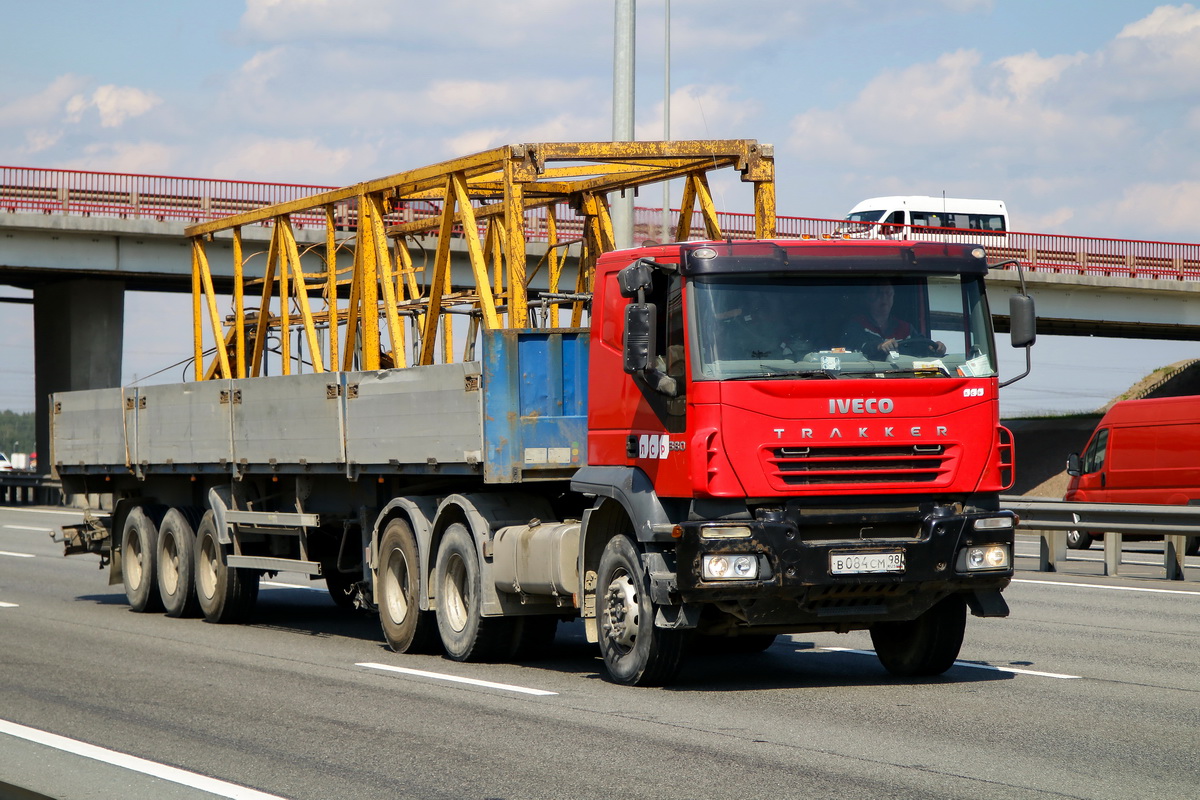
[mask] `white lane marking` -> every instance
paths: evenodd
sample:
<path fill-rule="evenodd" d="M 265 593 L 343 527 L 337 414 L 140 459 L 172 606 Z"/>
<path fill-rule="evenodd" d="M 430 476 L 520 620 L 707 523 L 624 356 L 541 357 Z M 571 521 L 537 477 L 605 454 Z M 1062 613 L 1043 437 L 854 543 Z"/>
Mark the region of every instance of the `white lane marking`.
<path fill-rule="evenodd" d="M 557 695 L 557 692 L 536 689 L 457 676 L 446 674 L 406 668 L 375 663 L 357 663 L 356 666 L 445 681 L 454 682 L 538 696 L 550 696 Z"/>
<path fill-rule="evenodd" d="M 59 509 L 46 509 L 32 508 L 6 507 L 4 511 L 14 513 L 54 514 L 77 517 L 83 517 L 83 510 Z M 102 516 L 105 512 L 100 512 Z"/>
<path fill-rule="evenodd" d="M 52 532 L 52 529 L 43 526 L 37 527 L 5 524 L 0 527 L 7 529 L 34 531 L 46 533 Z"/>
<path fill-rule="evenodd" d="M 16 608 L 20 606 L 18 604 L 5 602 L 0 601 L 0 608 Z"/>
<path fill-rule="evenodd" d="M 285 800 L 279 796 L 266 793 L 180 769 L 35 729 L 0 719 L 0 732 L 11 736 L 66 752 L 193 788 L 232 800 Z"/>
<path fill-rule="evenodd" d="M 7 551 L 0 551 L 0 556 L 4 556 L 18 558 L 34 558 L 35 555 L 27 553 L 23 553 Z"/>
<path fill-rule="evenodd" d="M 956 660 L 953 666 L 958 666 L 977 669 L 1060 679 L 1081 679 L 1082 676 L 1027 670 L 1017 668 L 996 666 L 982 663 Z M 876 656 L 876 651 L 834 647 L 823 647 L 818 649 L 834 652 L 843 652 L 862 655 Z"/>
<path fill-rule="evenodd" d="M 1200 591 L 1173 590 L 1143 587 L 1132 587 L 1056 581 L 1048 581 L 1028 579 L 1018 579 L 1014 578 L 1012 582 L 1053 586 L 1065 586 L 1079 588 L 1102 589 L 1121 591 L 1174 594 L 1179 595 L 1188 595 L 1200 598 Z"/>

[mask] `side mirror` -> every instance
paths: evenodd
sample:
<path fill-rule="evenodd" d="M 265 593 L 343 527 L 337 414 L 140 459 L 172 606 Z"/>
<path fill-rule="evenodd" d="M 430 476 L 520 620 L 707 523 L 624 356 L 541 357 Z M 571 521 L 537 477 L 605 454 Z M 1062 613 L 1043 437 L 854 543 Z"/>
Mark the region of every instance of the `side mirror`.
<path fill-rule="evenodd" d="M 1012 346 L 1016 348 L 1028 347 L 1034 344 L 1036 340 L 1036 318 L 1033 298 L 1027 295 L 1022 294 L 1009 296 L 1010 335 Z"/>
<path fill-rule="evenodd" d="M 1081 461 L 1078 453 L 1072 453 L 1068 456 L 1066 470 L 1067 474 L 1073 477 L 1077 477 L 1082 474 Z"/>
<path fill-rule="evenodd" d="M 626 308 L 624 330 L 624 371 L 630 374 L 643 373 L 654 368 L 657 355 L 655 351 L 655 339 L 657 324 L 657 307 L 650 303 L 630 303 Z"/>
<path fill-rule="evenodd" d="M 617 275 L 618 284 L 622 296 L 626 298 L 637 298 L 639 292 L 649 291 L 652 287 L 652 263 L 644 259 L 638 259 L 620 270 Z"/>

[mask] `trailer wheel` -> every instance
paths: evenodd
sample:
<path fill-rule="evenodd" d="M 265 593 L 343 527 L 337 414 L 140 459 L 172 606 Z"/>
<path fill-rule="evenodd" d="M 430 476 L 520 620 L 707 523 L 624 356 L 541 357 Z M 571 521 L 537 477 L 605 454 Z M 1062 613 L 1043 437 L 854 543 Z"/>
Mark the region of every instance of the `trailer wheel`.
<path fill-rule="evenodd" d="M 163 610 L 157 583 L 156 568 L 158 537 L 158 522 L 162 519 L 163 507 L 140 506 L 132 509 L 127 515 L 122 529 L 121 546 L 121 564 L 123 585 L 131 609 L 136 612 L 155 612 Z"/>
<path fill-rule="evenodd" d="M 1067 547 L 1071 549 L 1082 550 L 1091 548 L 1093 539 L 1087 531 L 1069 530 L 1066 534 L 1066 539 Z"/>
<path fill-rule="evenodd" d="M 179 509 L 172 508 L 165 516 L 159 530 L 157 556 L 158 589 L 168 617 L 197 616 L 200 610 L 195 587 L 195 534 L 192 515 L 186 514 Z"/>
<path fill-rule="evenodd" d="M 379 613 L 383 633 L 390 648 L 396 652 L 428 652 L 436 646 L 437 622 L 432 612 L 421 610 L 419 605 L 420 577 L 418 546 L 410 526 L 403 519 L 393 519 L 385 527 L 380 546 L 380 560 L 378 573 Z"/>
<path fill-rule="evenodd" d="M 439 634 L 447 656 L 455 661 L 492 661 L 511 657 L 516 644 L 512 619 L 503 617 L 482 617 L 481 572 L 474 540 L 465 526 L 455 522 L 446 529 L 438 550 L 435 568 L 435 583 L 437 594 L 436 617 Z"/>
<path fill-rule="evenodd" d="M 253 570 L 229 568 L 226 561 L 226 547 L 220 543 L 214 515 L 211 510 L 204 514 L 196 533 L 195 562 L 197 595 L 200 607 L 206 620 L 213 623 L 228 623 L 241 621 L 247 618 L 252 611 L 257 598 L 259 586 L 259 573 Z"/>
<path fill-rule="evenodd" d="M 940 675 L 950 668 L 958 656 L 964 636 L 966 621 L 966 605 L 963 595 L 955 594 L 945 598 L 912 621 L 878 623 L 870 627 L 870 634 L 879 660 L 890 673 L 899 677 L 923 677 Z"/>
<path fill-rule="evenodd" d="M 648 579 L 644 572 L 637 548 L 628 536 L 618 534 L 608 542 L 599 560 L 596 605 L 600 648 L 609 678 L 616 683 L 641 686 L 661 686 L 670 681 L 678 670 L 687 639 L 687 631 L 656 628 L 654 624 L 654 611 L 650 596 Z"/>

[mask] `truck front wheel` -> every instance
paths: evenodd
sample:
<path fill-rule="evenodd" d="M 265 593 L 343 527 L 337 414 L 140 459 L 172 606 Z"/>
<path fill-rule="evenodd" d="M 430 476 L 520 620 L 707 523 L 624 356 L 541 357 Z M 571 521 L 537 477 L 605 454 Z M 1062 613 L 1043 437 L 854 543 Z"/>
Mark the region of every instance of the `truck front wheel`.
<path fill-rule="evenodd" d="M 158 522 L 162 520 L 162 514 L 165 508 L 149 506 L 145 507 L 140 506 L 132 509 L 125 518 L 121 539 L 121 566 L 124 589 L 131 609 L 136 612 L 155 612 L 163 609 L 159 593 L 156 567 L 158 544 Z"/>
<path fill-rule="evenodd" d="M 215 623 L 228 623 L 242 621 L 250 615 L 257 599 L 259 584 L 259 573 L 253 570 L 230 568 L 226 560 L 226 547 L 220 542 L 213 512 L 209 511 L 204 514 L 196 533 L 195 566 L 197 595 L 200 607 L 207 621 Z"/>
<path fill-rule="evenodd" d="M 380 559 L 378 575 L 378 606 L 382 629 L 389 647 L 396 652 L 428 652 L 436 642 L 436 620 L 431 612 L 421 610 L 419 603 L 419 559 L 417 543 L 410 526 L 403 519 L 392 519 L 385 528 L 380 547 Z"/>
<path fill-rule="evenodd" d="M 899 677 L 923 677 L 940 675 L 950 668 L 958 656 L 964 636 L 966 620 L 966 605 L 963 595 L 954 594 L 943 599 L 912 621 L 878 623 L 870 627 L 870 635 L 880 662 L 891 673 Z"/>
<path fill-rule="evenodd" d="M 656 628 L 654 624 L 654 609 L 650 598 L 649 585 L 637 548 L 628 536 L 618 534 L 608 542 L 599 560 L 596 606 L 600 648 L 609 677 L 616 683 L 641 686 L 660 686 L 669 682 L 678 671 L 687 637 L 687 631 Z"/>

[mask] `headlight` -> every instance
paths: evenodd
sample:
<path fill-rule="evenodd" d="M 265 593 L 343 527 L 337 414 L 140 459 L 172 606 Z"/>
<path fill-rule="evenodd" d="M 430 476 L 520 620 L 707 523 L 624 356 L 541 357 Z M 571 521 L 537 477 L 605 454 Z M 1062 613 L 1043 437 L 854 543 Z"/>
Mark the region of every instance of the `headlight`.
<path fill-rule="evenodd" d="M 702 555 L 702 578 L 709 581 L 718 580 L 750 580 L 757 579 L 759 573 L 758 558 L 752 555 L 729 555 Z"/>
<path fill-rule="evenodd" d="M 1000 570 L 1009 568 L 1011 563 L 1009 545 L 985 545 L 981 546 L 970 547 L 960 553 L 958 567 L 959 572 L 966 571 Z"/>

